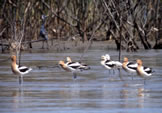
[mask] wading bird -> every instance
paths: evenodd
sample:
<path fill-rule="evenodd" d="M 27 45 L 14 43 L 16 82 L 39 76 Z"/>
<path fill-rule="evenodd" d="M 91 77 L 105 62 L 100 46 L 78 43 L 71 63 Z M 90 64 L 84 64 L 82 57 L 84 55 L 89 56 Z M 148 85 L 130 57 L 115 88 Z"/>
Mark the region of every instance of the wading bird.
<path fill-rule="evenodd" d="M 40 35 L 43 39 L 42 45 L 42 49 L 44 49 L 44 42 L 46 42 L 47 48 L 48 49 L 49 48 L 48 43 L 48 34 L 45 28 L 45 24 L 44 26 L 46 17 L 45 15 L 42 15 L 42 23 L 40 31 Z"/>
<path fill-rule="evenodd" d="M 32 69 L 33 68 L 29 68 L 25 66 L 20 66 L 16 64 L 16 57 L 17 56 L 13 55 L 11 57 L 12 62 L 11 65 L 12 72 L 16 75 L 18 75 L 19 79 L 19 83 L 20 85 L 23 81 L 23 75 L 29 73 Z"/>
<path fill-rule="evenodd" d="M 143 62 L 141 61 L 143 60 L 137 59 L 137 65 L 138 63 L 137 70 L 137 74 L 142 77 L 144 78 L 144 85 L 145 83 L 145 78 L 151 76 L 152 74 L 152 69 L 147 67 L 142 66 Z"/>
<path fill-rule="evenodd" d="M 121 68 L 122 65 L 123 64 L 118 61 L 114 61 L 110 60 L 110 55 L 108 54 L 105 55 L 102 55 L 101 58 L 102 62 L 101 60 L 101 65 L 102 65 L 109 70 L 109 74 L 110 72 L 110 71 L 112 68 L 114 73 L 114 69 L 117 68 Z"/>
<path fill-rule="evenodd" d="M 108 68 L 109 72 L 110 74 L 110 70 L 114 68 L 116 66 L 110 61 L 110 57 L 108 55 L 106 58 L 106 55 L 102 55 L 101 58 L 101 63 L 100 61 L 101 65 L 103 65 L 107 70 Z"/>

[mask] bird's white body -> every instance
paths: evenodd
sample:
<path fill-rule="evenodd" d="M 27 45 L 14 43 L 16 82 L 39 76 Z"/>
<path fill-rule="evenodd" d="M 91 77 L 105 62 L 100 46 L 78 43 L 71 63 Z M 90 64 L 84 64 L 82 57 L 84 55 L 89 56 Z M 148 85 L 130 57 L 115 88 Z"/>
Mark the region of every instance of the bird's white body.
<path fill-rule="evenodd" d="M 122 63 L 118 61 L 112 61 L 112 63 L 116 66 L 114 67 L 121 68 L 122 67 Z"/>
<path fill-rule="evenodd" d="M 102 59 L 101 64 L 102 65 L 106 68 L 108 69 L 119 68 L 122 66 L 122 65 L 123 64 L 118 61 L 114 61 L 110 60 L 110 55 L 108 54 L 104 55 L 102 55 L 101 58 Z"/>
<path fill-rule="evenodd" d="M 115 65 L 114 65 L 112 61 L 106 60 L 102 60 L 101 62 L 101 66 L 102 64 L 106 69 L 110 69 L 109 70 L 114 68 Z"/>

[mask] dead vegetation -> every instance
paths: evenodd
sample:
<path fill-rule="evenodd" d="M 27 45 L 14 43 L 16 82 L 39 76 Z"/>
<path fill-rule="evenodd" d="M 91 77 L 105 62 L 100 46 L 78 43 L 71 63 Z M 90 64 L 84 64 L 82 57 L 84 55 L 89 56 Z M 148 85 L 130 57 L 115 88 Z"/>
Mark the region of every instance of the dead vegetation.
<path fill-rule="evenodd" d="M 75 41 L 75 46 L 77 46 L 79 40 L 83 43 L 86 41 L 90 42 L 100 40 L 115 40 L 115 43 L 118 50 L 122 47 L 128 51 L 137 51 L 139 48 L 137 41 L 140 41 L 142 44 L 144 49 L 159 48 L 162 46 L 159 46 L 161 37 L 160 35 L 161 21 L 160 0 L 96 0 L 30 0 L 26 1 L 20 0 L 2 0 L 0 3 L 0 44 L 2 52 L 7 49 L 24 49 L 31 48 L 33 43 L 41 41 L 39 34 L 41 25 L 41 15 L 46 15 L 47 19 L 45 25 L 45 27 L 48 32 L 48 36 L 51 41 L 50 47 L 51 46 L 59 45 L 60 41 L 65 40 L 69 41 L 71 40 Z M 58 44 L 54 44 L 55 41 Z"/>

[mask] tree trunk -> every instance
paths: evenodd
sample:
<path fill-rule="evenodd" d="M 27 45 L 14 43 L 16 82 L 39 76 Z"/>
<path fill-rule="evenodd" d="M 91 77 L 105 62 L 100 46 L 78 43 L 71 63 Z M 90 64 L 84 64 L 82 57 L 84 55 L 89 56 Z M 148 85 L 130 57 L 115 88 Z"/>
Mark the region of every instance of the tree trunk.
<path fill-rule="evenodd" d="M 142 30 L 136 22 L 134 22 L 135 26 L 136 30 L 137 28 L 138 34 L 143 45 L 145 49 L 151 49 L 151 45 L 150 44 L 147 40 L 146 34 L 144 30 Z"/>

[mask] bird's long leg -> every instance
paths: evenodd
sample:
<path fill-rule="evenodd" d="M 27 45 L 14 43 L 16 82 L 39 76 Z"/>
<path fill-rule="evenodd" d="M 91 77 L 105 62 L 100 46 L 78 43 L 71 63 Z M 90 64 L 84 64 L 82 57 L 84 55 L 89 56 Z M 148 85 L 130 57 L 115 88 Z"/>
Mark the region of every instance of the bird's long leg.
<path fill-rule="evenodd" d="M 22 81 L 21 76 L 20 74 L 19 79 L 19 84 L 23 83 L 22 82 L 21 79 Z"/>
<path fill-rule="evenodd" d="M 147 82 L 149 80 L 151 79 L 150 77 L 144 77 L 144 84 L 147 84 Z M 147 80 L 147 81 L 146 81 Z"/>
<path fill-rule="evenodd" d="M 144 86 L 146 83 L 146 78 L 144 78 Z"/>
<path fill-rule="evenodd" d="M 23 85 L 23 76 L 21 74 L 21 82 Z"/>
<path fill-rule="evenodd" d="M 23 76 L 21 74 L 19 77 L 19 84 L 22 84 L 23 82 Z"/>
<path fill-rule="evenodd" d="M 19 90 L 20 94 L 23 94 L 23 76 L 21 76 L 23 75 L 19 76 Z"/>
<path fill-rule="evenodd" d="M 108 69 L 109 75 L 108 73 L 108 77 L 111 77 L 111 69 Z"/>
<path fill-rule="evenodd" d="M 113 67 L 113 74 L 115 74 L 115 71 Z"/>
<path fill-rule="evenodd" d="M 120 68 L 118 68 L 119 76 L 121 81 L 122 80 L 123 82 L 123 78 L 122 77 Z"/>
<path fill-rule="evenodd" d="M 47 48 L 48 49 L 49 49 L 48 40 L 46 40 Z"/>
<path fill-rule="evenodd" d="M 77 77 L 77 75 L 74 71 L 73 73 L 74 79 L 78 78 Z"/>
<path fill-rule="evenodd" d="M 134 73 L 132 73 L 132 81 L 134 77 Z"/>
<path fill-rule="evenodd" d="M 44 49 L 44 41 L 42 41 L 42 49 Z"/>

